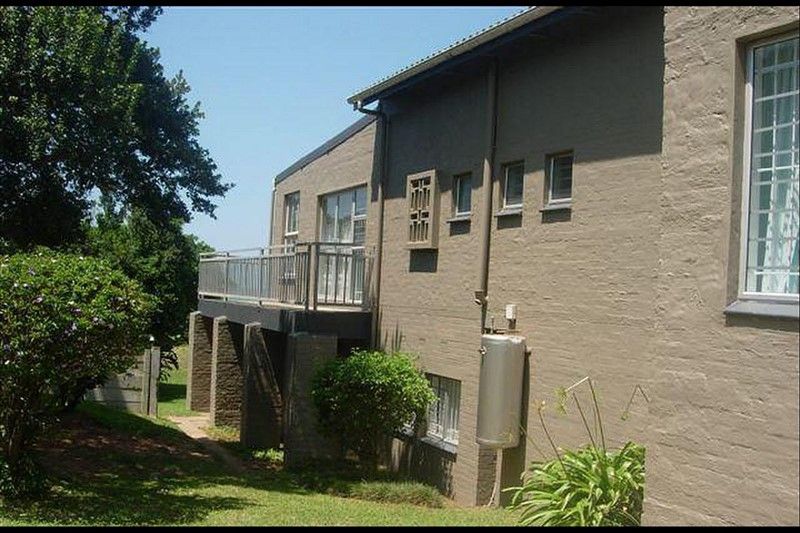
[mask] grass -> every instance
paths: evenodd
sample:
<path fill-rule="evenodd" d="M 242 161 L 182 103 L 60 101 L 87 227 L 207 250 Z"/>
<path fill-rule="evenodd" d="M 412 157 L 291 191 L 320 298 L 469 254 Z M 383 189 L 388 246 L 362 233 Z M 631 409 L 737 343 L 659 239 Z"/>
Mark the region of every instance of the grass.
<path fill-rule="evenodd" d="M 189 410 L 186 405 L 187 368 L 188 352 L 188 345 L 182 345 L 175 348 L 175 351 L 178 357 L 178 369 L 170 371 L 166 380 L 158 383 L 158 417 L 179 416 L 187 416 L 198 415 L 199 413 Z"/>
<path fill-rule="evenodd" d="M 352 467 L 348 474 L 324 469 L 309 468 L 297 473 L 289 473 L 280 468 L 281 454 L 275 450 L 251 450 L 247 452 L 253 460 L 244 475 L 233 475 L 212 455 L 166 420 L 139 416 L 86 402 L 62 420 L 60 427 L 37 444 L 37 454 L 52 484 L 50 494 L 37 501 L 0 501 L 0 526 L 37 525 L 514 525 L 517 515 L 501 509 L 459 508 L 450 503 L 441 508 L 429 508 L 430 487 L 418 487 L 380 480 L 362 481 Z M 415 503 L 396 503 L 399 498 Z"/>

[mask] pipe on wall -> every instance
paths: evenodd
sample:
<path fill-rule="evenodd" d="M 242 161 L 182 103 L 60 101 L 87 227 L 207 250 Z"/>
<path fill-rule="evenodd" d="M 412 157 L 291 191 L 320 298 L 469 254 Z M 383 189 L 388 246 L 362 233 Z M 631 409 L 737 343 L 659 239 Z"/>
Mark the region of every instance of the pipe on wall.
<path fill-rule="evenodd" d="M 483 164 L 481 207 L 481 220 L 480 249 L 478 289 L 475 293 L 475 302 L 481 305 L 481 332 L 486 332 L 486 319 L 488 303 L 488 286 L 489 256 L 492 214 L 493 182 L 492 178 L 496 145 L 497 127 L 497 82 L 498 76 L 497 59 L 494 58 L 487 72 L 486 140 L 486 146 Z"/>
<path fill-rule="evenodd" d="M 363 107 L 360 101 L 353 107 L 358 111 L 363 113 L 377 116 L 381 127 L 379 131 L 381 135 L 380 152 L 380 161 L 377 194 L 378 211 L 377 216 L 377 237 L 375 259 L 373 266 L 375 289 L 372 305 L 373 310 L 372 319 L 372 347 L 377 349 L 380 345 L 379 331 L 380 323 L 379 313 L 382 261 L 384 209 L 384 184 L 388 171 L 389 116 L 383 111 L 382 102 L 379 101 L 376 111 Z"/>

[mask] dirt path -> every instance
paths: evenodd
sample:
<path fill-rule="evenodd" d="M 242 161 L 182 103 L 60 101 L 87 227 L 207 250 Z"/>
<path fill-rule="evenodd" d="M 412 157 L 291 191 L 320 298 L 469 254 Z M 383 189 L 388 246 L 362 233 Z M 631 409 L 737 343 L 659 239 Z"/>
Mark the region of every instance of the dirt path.
<path fill-rule="evenodd" d="M 209 419 L 208 415 L 201 415 L 199 416 L 169 416 L 168 419 L 176 424 L 180 430 L 190 437 L 195 440 L 225 463 L 229 467 L 233 473 L 242 474 L 247 471 L 240 459 L 222 446 L 216 441 L 210 438 L 203 428 L 209 426 Z"/>

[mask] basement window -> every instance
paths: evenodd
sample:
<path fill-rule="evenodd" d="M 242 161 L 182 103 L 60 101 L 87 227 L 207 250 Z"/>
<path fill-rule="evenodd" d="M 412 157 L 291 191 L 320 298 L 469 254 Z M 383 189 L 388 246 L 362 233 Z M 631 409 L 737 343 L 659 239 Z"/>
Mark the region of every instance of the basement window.
<path fill-rule="evenodd" d="M 460 396 L 460 381 L 433 374 L 427 374 L 428 379 L 437 399 L 429 407 L 427 420 L 426 441 L 431 442 L 440 441 L 451 447 L 458 446 L 458 427 Z"/>

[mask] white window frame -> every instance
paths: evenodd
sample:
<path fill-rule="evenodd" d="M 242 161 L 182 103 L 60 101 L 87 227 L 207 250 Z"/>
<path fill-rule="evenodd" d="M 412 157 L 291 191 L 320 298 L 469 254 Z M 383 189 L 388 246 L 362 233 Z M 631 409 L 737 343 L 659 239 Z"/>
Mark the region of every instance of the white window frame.
<path fill-rule="evenodd" d="M 284 226 L 283 245 L 289 245 L 292 240 L 292 244 L 296 243 L 299 232 L 299 220 L 300 198 L 300 191 L 294 191 L 296 192 L 289 193 L 284 196 Z M 290 206 L 289 200 L 292 196 L 297 198 L 296 207 L 297 205 L 297 211 L 295 219 L 297 226 L 294 231 L 289 231 L 289 204 Z"/>
<path fill-rule="evenodd" d="M 458 217 L 466 217 L 471 215 L 471 202 L 467 211 L 459 211 L 459 206 L 461 198 L 461 190 L 460 186 L 462 181 L 466 181 L 469 185 L 470 189 L 470 197 L 471 199 L 472 177 L 472 173 L 463 173 L 453 177 L 453 216 Z"/>
<path fill-rule="evenodd" d="M 739 300 L 751 300 L 776 302 L 797 303 L 800 299 L 796 294 L 752 292 L 746 291 L 747 281 L 747 268 L 750 224 L 751 157 L 752 153 L 753 97 L 754 57 L 754 50 L 759 47 L 777 43 L 786 40 L 797 38 L 800 32 L 794 31 L 747 43 L 746 52 L 747 57 L 746 66 L 746 75 L 744 96 L 745 100 L 743 167 L 742 180 L 742 203 L 740 207 L 740 245 L 738 291 L 737 296 Z"/>
<path fill-rule="evenodd" d="M 548 164 L 547 206 L 569 204 L 572 202 L 573 188 L 571 184 L 569 197 L 557 199 L 553 199 L 554 175 L 554 165 L 556 160 L 568 156 L 572 158 L 571 173 L 571 182 L 573 182 L 574 172 L 574 165 L 575 161 L 574 152 L 570 150 L 547 155 Z"/>
<path fill-rule="evenodd" d="M 320 241 L 322 237 L 323 231 L 326 199 L 331 196 L 338 196 L 349 192 L 355 194 L 357 189 L 364 188 L 367 195 L 369 191 L 366 184 L 361 184 L 341 189 L 332 191 L 319 195 L 319 199 L 318 203 L 319 209 L 319 221 L 318 230 Z M 343 242 L 340 244 L 353 244 L 352 249 L 363 249 L 365 244 L 357 245 L 354 244 L 355 232 L 355 222 L 367 219 L 367 213 L 356 215 L 356 200 L 351 202 L 350 212 L 351 226 L 353 239 L 349 242 Z M 337 203 L 336 216 L 334 217 L 335 223 L 334 233 L 338 236 L 339 230 L 338 223 L 339 225 L 338 201 Z"/>
<path fill-rule="evenodd" d="M 523 207 L 524 199 L 524 161 L 517 161 L 509 163 L 503 165 L 503 209 L 520 209 Z M 508 204 L 508 182 L 509 184 L 508 173 L 509 169 L 518 166 L 522 167 L 522 173 L 520 177 L 522 184 L 522 193 L 519 204 Z"/>
<path fill-rule="evenodd" d="M 455 406 L 457 413 L 455 420 L 455 428 L 449 428 L 447 430 L 440 424 L 433 424 L 430 419 L 430 415 L 426 417 L 426 425 L 425 436 L 433 439 L 440 440 L 446 443 L 454 446 L 458 446 L 459 434 L 458 428 L 460 415 L 461 385 L 462 381 L 436 374 L 428 373 L 427 378 L 433 389 L 433 378 L 439 381 L 439 386 L 433 390 L 437 397 L 437 402 L 441 402 L 440 391 L 442 387 L 441 382 L 445 380 L 452 382 L 457 385 L 458 395 Z M 448 409 L 453 410 L 452 404 Z"/>

